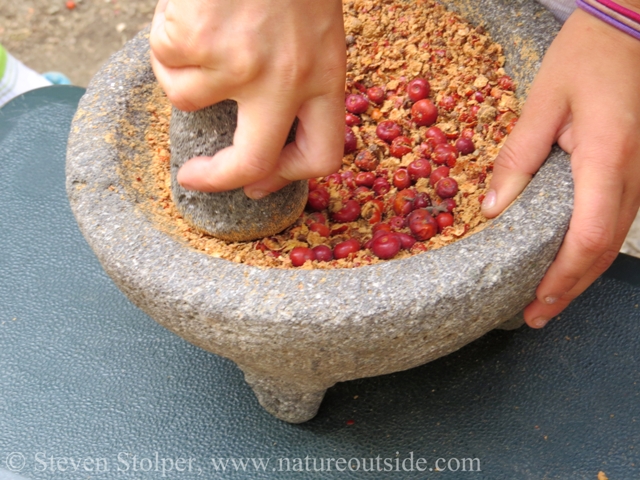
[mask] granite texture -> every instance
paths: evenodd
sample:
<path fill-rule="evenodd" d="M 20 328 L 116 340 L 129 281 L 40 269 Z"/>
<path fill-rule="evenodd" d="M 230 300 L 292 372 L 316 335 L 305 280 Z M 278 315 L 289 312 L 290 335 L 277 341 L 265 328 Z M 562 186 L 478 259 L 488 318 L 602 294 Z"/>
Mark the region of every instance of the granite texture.
<path fill-rule="evenodd" d="M 326 390 L 337 382 L 389 373 L 415 367 L 452 352 L 500 325 L 515 326 L 511 319 L 534 298 L 536 287 L 555 255 L 567 228 L 572 209 L 573 189 L 568 156 L 556 147 L 522 195 L 501 215 L 480 232 L 441 249 L 408 258 L 355 269 L 321 270 L 293 270 L 263 269 L 227 262 L 194 250 L 154 227 L 122 180 L 127 158 L 143 155 L 146 147 L 142 132 L 136 139 L 125 136 L 122 124 L 136 124 L 143 133 L 149 119 L 131 107 L 133 98 L 155 81 L 149 64 L 148 39 L 144 31 L 115 55 L 90 84 L 74 120 L 68 148 L 67 169 L 67 193 L 80 228 L 108 274 L 132 302 L 165 327 L 198 346 L 237 362 L 262 405 L 271 413 L 288 422 L 302 422 L 314 416 Z M 551 15 L 535 3 L 504 0 L 461 0 L 453 5 L 475 23 L 482 23 L 504 45 L 511 74 L 519 81 L 522 94 L 535 73 L 544 51 L 559 27 Z"/>
<path fill-rule="evenodd" d="M 171 146 L 171 170 L 172 192 L 177 208 L 184 218 L 198 228 L 212 235 L 227 241 L 248 241 L 273 235 L 283 230 L 295 222 L 305 207 L 308 191 L 308 181 L 297 181 L 259 200 L 252 200 L 246 196 L 241 188 L 225 192 L 209 193 L 188 190 L 179 185 L 176 179 L 179 168 L 188 160 L 196 156 L 212 156 L 220 150 L 231 145 L 237 122 L 237 102 L 227 100 L 201 110 L 190 112 L 184 112 L 174 107 L 172 112 L 170 132 Z M 293 129 L 287 140 L 292 141 L 296 130 Z"/>

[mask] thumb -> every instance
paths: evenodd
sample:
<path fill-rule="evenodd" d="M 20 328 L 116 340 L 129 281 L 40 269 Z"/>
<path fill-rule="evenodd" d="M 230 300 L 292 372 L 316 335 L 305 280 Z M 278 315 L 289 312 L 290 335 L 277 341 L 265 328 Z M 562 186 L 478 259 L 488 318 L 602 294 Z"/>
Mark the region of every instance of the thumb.
<path fill-rule="evenodd" d="M 568 109 L 559 98 L 549 94 L 536 95 L 534 83 L 531 94 L 523 107 L 522 114 L 513 130 L 502 147 L 494 162 L 493 174 L 488 191 L 482 204 L 482 214 L 489 218 L 493 218 L 502 212 L 522 191 L 545 160 L 557 138 L 557 134 L 564 119 L 567 115 Z"/>

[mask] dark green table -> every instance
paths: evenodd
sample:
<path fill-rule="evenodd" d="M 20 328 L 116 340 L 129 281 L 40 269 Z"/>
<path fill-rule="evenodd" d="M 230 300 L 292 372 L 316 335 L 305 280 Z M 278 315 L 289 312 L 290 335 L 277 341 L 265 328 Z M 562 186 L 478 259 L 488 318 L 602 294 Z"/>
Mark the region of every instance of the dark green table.
<path fill-rule="evenodd" d="M 14 478 L 11 469 L 28 479 L 400 478 L 417 479 L 595 479 L 601 470 L 612 480 L 640 479 L 640 260 L 624 256 L 558 319 L 542 330 L 497 331 L 440 360 L 406 372 L 340 384 L 330 389 L 316 419 L 301 425 L 289 425 L 270 416 L 258 404 L 238 369 L 229 361 L 196 348 L 168 332 L 128 302 L 103 271 L 78 231 L 66 200 L 64 184 L 65 145 L 70 122 L 82 90 L 74 87 L 53 87 L 31 92 L 0 109 L 0 244 L 0 479 Z M 452 468 L 443 472 L 434 472 L 437 460 L 439 466 Z"/>

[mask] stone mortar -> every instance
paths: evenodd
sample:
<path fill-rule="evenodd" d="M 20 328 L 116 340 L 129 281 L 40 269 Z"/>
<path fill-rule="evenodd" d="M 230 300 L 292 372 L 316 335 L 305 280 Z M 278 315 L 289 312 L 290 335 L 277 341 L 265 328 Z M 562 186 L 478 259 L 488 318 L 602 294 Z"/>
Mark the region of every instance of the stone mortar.
<path fill-rule="evenodd" d="M 218 259 L 194 250 L 158 229 L 138 206 L 136 196 L 128 193 L 121 174 L 127 160 L 148 151 L 143 134 L 131 139 L 122 129 L 123 120 L 144 130 L 150 115 L 131 109 L 132 97 L 156 82 L 149 64 L 148 35 L 143 32 L 110 60 L 91 83 L 74 120 L 68 148 L 67 189 L 72 208 L 83 233 L 109 275 L 130 300 L 162 325 L 194 344 L 236 362 L 265 410 L 288 422 L 302 422 L 315 416 L 326 389 L 341 381 L 389 373 L 418 366 L 459 349 L 494 328 L 519 325 L 512 318 L 534 298 L 535 289 L 559 248 L 571 215 L 573 190 L 568 156 L 556 147 L 519 199 L 480 232 L 441 249 L 408 258 L 355 269 L 319 270 L 262 269 Z M 551 15 L 532 1 L 498 0 L 456 0 L 444 3 L 477 24 L 484 24 L 496 40 L 504 45 L 509 72 L 518 82 L 523 96 L 534 75 L 545 49 L 560 28 Z"/>
<path fill-rule="evenodd" d="M 179 169 L 187 160 L 196 156 L 212 156 L 220 150 L 231 145 L 237 122 L 237 102 L 227 100 L 195 112 L 183 112 L 174 107 L 172 111 L 170 132 L 171 144 L 171 169 L 172 193 L 177 208 L 184 218 L 198 228 L 221 239 L 232 242 L 253 240 L 273 235 L 285 229 L 297 220 L 305 207 L 308 191 L 308 181 L 297 181 L 259 200 L 249 199 L 240 188 L 225 192 L 209 193 L 186 190 L 175 180 Z M 296 129 L 292 129 L 287 141 L 293 141 Z"/>

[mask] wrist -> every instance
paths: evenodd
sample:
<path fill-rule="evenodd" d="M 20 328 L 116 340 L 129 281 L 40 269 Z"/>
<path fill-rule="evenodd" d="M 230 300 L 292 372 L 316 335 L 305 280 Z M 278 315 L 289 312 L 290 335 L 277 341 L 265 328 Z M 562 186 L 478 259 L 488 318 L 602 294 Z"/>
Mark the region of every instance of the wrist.
<path fill-rule="evenodd" d="M 640 2 L 640 0 L 622 0 L 626 4 L 618 3 L 621 1 L 607 0 L 576 0 L 576 5 L 579 9 L 607 24 L 635 39 L 640 41 L 640 13 L 630 7 Z"/>

